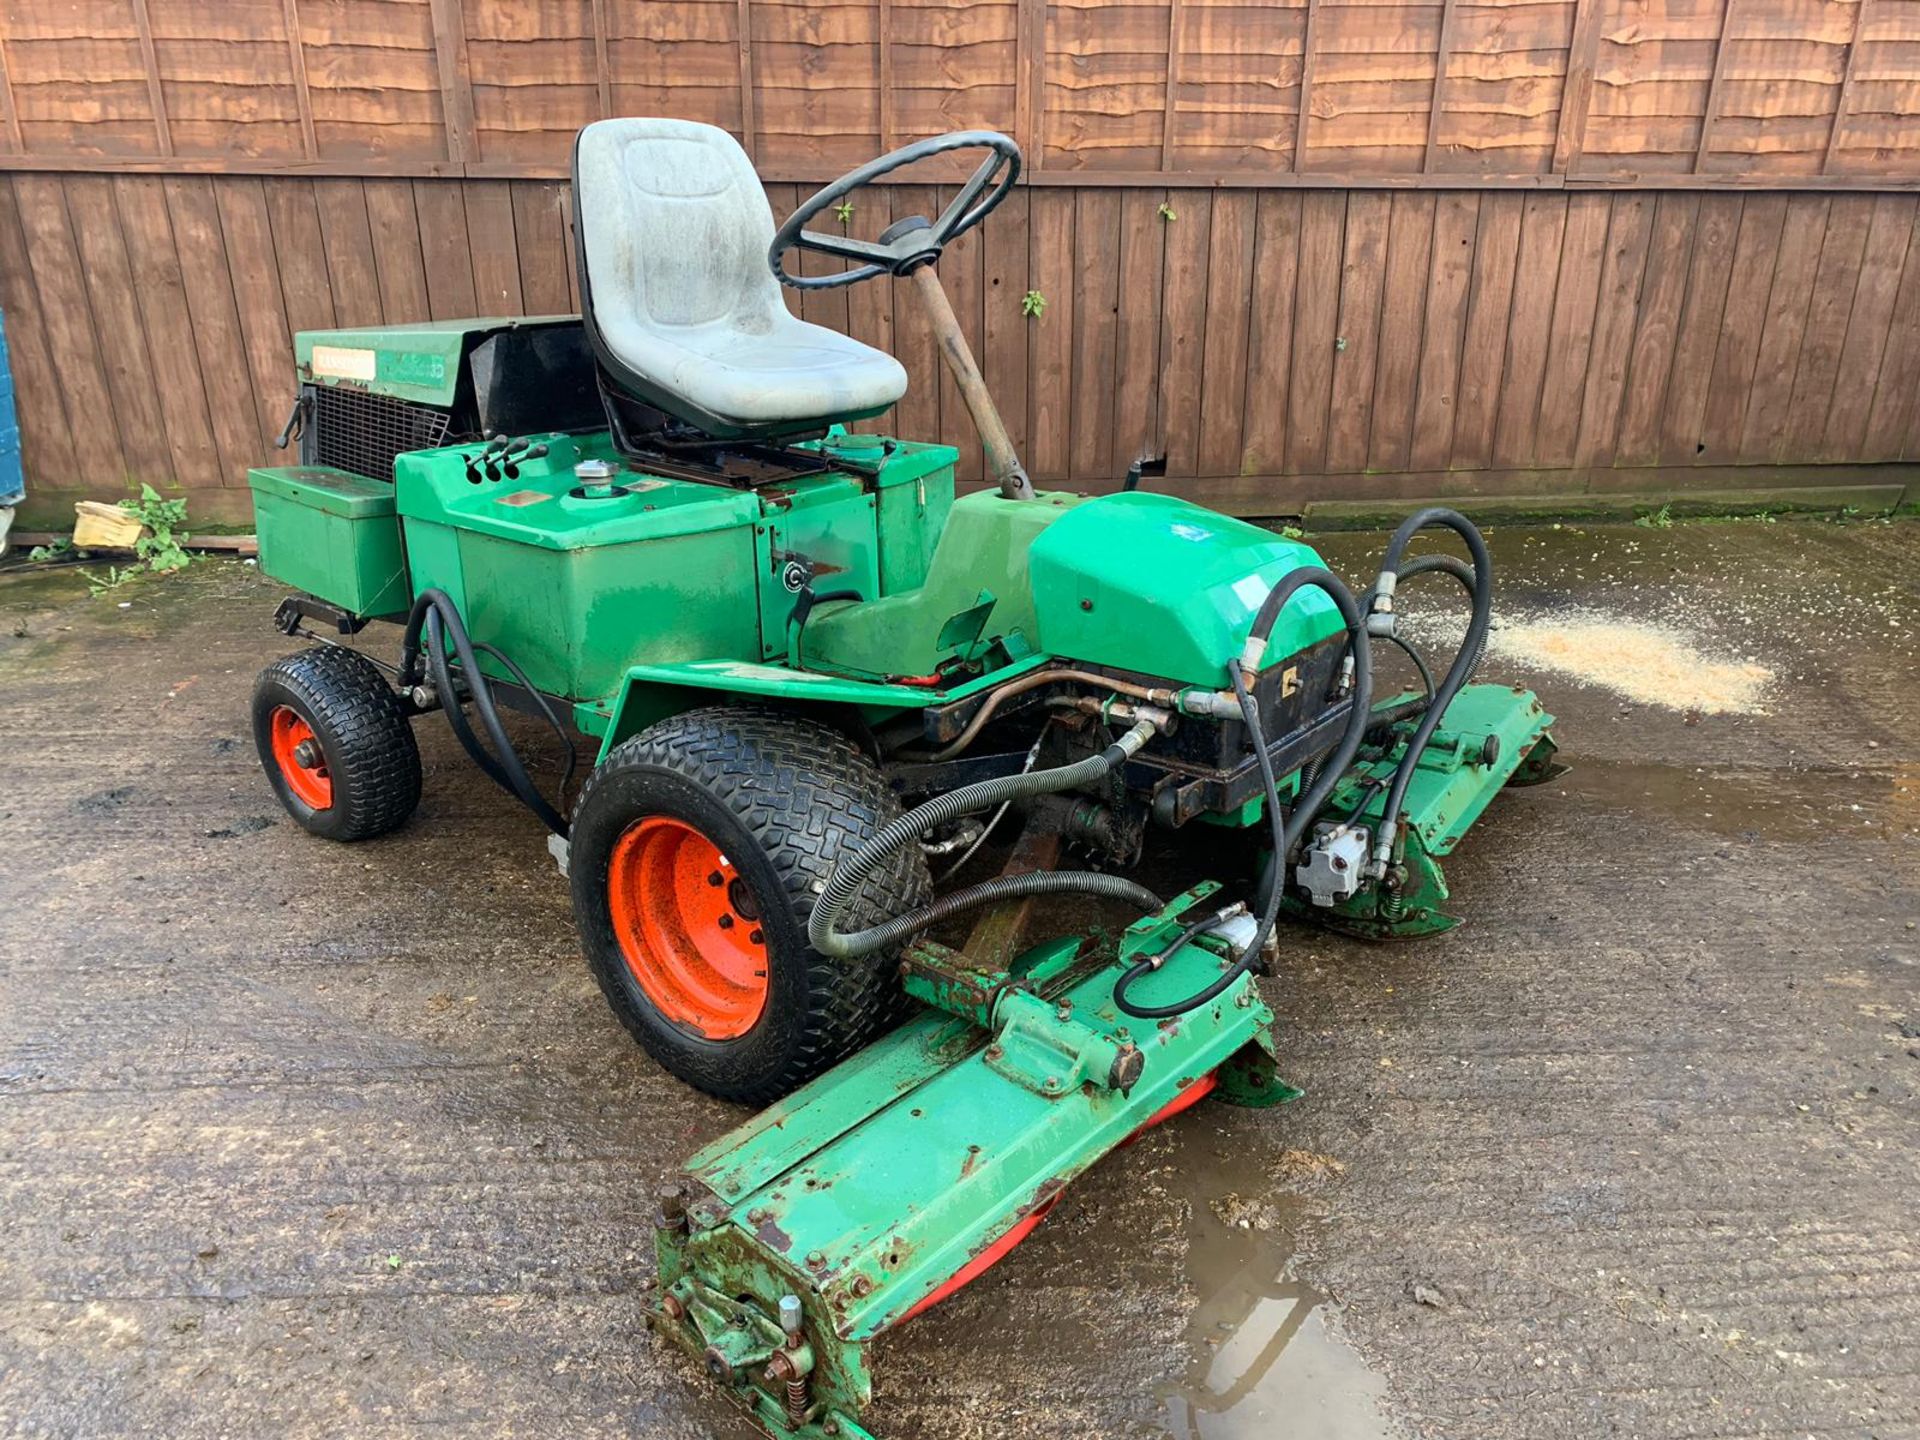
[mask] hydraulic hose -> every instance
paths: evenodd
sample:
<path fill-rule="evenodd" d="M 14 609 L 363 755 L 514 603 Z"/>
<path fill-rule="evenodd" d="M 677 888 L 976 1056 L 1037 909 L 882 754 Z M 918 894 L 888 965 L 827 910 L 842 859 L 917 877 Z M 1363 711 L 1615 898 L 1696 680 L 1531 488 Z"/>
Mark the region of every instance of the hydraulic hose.
<path fill-rule="evenodd" d="M 1426 528 L 1440 527 L 1453 530 L 1464 541 L 1472 557 L 1472 615 L 1460 648 L 1408 742 L 1388 790 L 1374 844 L 1373 860 L 1384 865 L 1391 857 L 1398 819 L 1415 768 L 1447 708 L 1484 652 L 1491 619 L 1491 558 L 1481 533 L 1462 514 L 1444 507 L 1427 507 L 1406 518 L 1390 539 L 1371 598 L 1370 611 L 1391 613 L 1393 595 L 1402 571 L 1423 563 L 1403 564 L 1405 552 L 1414 535 Z"/>
<path fill-rule="evenodd" d="M 1449 575 L 1460 583 L 1471 599 L 1477 583 L 1474 567 L 1457 557 L 1442 553 L 1433 553 L 1419 556 L 1406 562 L 1399 572 L 1397 584 L 1401 585 L 1424 574 L 1437 573 Z M 1488 637 L 1483 635 L 1468 669 L 1469 676 L 1477 669 L 1484 657 Z M 1370 590 L 1362 599 L 1362 610 L 1371 611 L 1376 592 Z M 1432 700 L 1433 686 L 1427 683 L 1427 700 Z M 1389 637 L 1406 648 L 1406 642 L 1399 637 Z"/>
<path fill-rule="evenodd" d="M 1120 900 L 1150 914 L 1164 904 L 1155 891 L 1124 877 L 1093 872 L 1065 871 L 1038 871 L 1022 875 L 996 877 L 946 896 L 916 910 L 864 930 L 831 936 L 831 943 L 840 948 L 828 951 L 815 940 L 815 948 L 842 958 L 855 957 L 900 944 L 918 932 L 953 916 L 981 907 L 1015 899 L 1071 893 Z"/>
<path fill-rule="evenodd" d="M 1161 728 L 1155 719 L 1143 719 L 1102 752 L 1072 764 L 989 779 L 935 797 L 888 823 L 859 851 L 838 860 L 808 919 L 809 943 L 822 954 L 851 959 L 898 943 L 929 925 L 971 909 L 1011 899 L 1072 892 L 1124 900 L 1149 911 L 1161 907 L 1159 896 L 1131 880 L 1090 872 L 1042 872 L 996 878 L 953 893 L 930 904 L 866 929 L 844 934 L 836 929 L 867 880 L 893 855 L 936 826 L 1014 800 L 1074 789 L 1102 779 L 1146 744 Z"/>
<path fill-rule="evenodd" d="M 1183 1014 L 1213 1001 L 1260 960 L 1277 919 L 1288 855 L 1319 813 L 1353 761 L 1369 728 L 1372 684 L 1371 650 L 1362 612 L 1347 586 L 1329 571 L 1312 566 L 1292 573 L 1271 593 L 1257 615 L 1243 656 L 1228 663 L 1228 671 L 1260 774 L 1274 849 L 1275 878 L 1265 897 L 1255 933 L 1243 954 L 1205 987 L 1176 1002 L 1162 1005 L 1135 1004 L 1127 995 L 1134 984 L 1224 918 L 1220 913 L 1187 927 L 1163 950 L 1134 962 L 1114 986 L 1115 1007 L 1139 1019 L 1165 1019 Z M 1278 614 L 1293 594 L 1310 585 L 1332 597 L 1347 627 L 1354 666 L 1352 704 L 1341 739 L 1291 812 L 1283 809 L 1263 727 L 1248 675 L 1259 673 L 1243 663 L 1247 654 L 1262 655 Z"/>
<path fill-rule="evenodd" d="M 1402 636 L 1394 634 L 1385 637 L 1407 656 L 1416 669 L 1422 684 L 1426 704 L 1430 707 L 1436 692 L 1434 680 L 1424 658 L 1414 646 Z"/>
<path fill-rule="evenodd" d="M 418 682 L 423 647 L 428 670 L 448 721 L 464 750 L 487 775 L 530 809 L 551 831 L 565 838 L 569 824 L 534 786 L 501 721 L 489 684 L 478 663 L 478 654 L 452 598 L 443 590 L 430 588 L 420 593 L 410 611 L 403 635 L 400 675 L 403 686 Z M 446 646 L 450 639 L 477 714 L 493 748 L 490 754 L 469 725 L 452 672 Z M 549 721 L 558 721 L 546 706 Z M 521 674 L 507 662 L 510 673 Z"/>

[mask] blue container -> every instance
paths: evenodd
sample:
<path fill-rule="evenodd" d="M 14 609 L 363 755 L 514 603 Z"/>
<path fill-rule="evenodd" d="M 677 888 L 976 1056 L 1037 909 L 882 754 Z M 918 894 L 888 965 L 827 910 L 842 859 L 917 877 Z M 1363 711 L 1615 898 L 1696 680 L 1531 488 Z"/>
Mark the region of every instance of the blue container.
<path fill-rule="evenodd" d="M 5 340 L 4 315 L 0 313 L 0 506 L 16 505 L 24 497 L 24 484 L 12 380 Z"/>

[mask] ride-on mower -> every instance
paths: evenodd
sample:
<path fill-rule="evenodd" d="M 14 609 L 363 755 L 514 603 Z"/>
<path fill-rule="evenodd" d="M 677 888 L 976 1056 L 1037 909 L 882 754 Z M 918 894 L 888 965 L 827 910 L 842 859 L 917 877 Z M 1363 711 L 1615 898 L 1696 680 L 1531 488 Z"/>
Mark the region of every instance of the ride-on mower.
<path fill-rule="evenodd" d="M 582 130 L 572 168 L 581 317 L 426 324 L 299 335 L 298 466 L 253 472 L 262 567 L 295 588 L 277 623 L 320 643 L 265 670 L 253 701 L 256 741 L 272 786 L 301 825 L 332 840 L 365 840 L 403 824 L 421 793 L 412 718 L 439 710 L 478 765 L 537 815 L 568 878 L 588 964 L 617 1016 L 660 1064 L 707 1093 L 768 1108 L 694 1155 L 659 1211 L 656 1329 L 685 1347 L 771 1434 L 856 1437 L 870 1386 L 863 1345 L 967 1284 L 1031 1232 L 1073 1178 L 1128 1137 L 1209 1095 L 1247 1107 L 1290 1100 L 1255 977 L 1273 961 L 1282 913 L 1381 938 L 1449 927 L 1440 864 L 1499 790 L 1549 773 L 1551 718 L 1526 690 L 1469 682 L 1488 632 L 1492 575 L 1482 537 L 1455 512 L 1422 508 L 1393 534 L 1373 583 L 1357 596 L 1304 544 L 1127 481 L 1098 498 L 1036 490 L 1021 465 L 934 271 L 944 245 L 986 219 L 1019 177 L 1020 153 L 1004 135 L 964 131 L 906 146 L 823 188 L 777 228 L 749 159 L 724 131 L 683 121 L 621 118 Z M 789 315 L 779 291 L 888 279 L 912 286 L 979 430 L 991 485 L 956 498 L 954 448 L 847 430 L 899 401 L 908 376 L 892 357 Z M 857 189 L 911 163 L 965 149 L 988 152 L 939 216 L 896 221 L 873 242 L 806 228 Z M 1165 900 L 1125 875 L 1152 836 L 1196 825 L 1244 832 L 1244 871 Z M 1472 598 L 1465 639 L 1438 680 L 1396 626 L 1401 586 L 1428 571 L 1451 576 Z M 599 749 L 575 802 L 536 785 L 500 716 L 509 705 Z M 1124 929 L 1027 941 L 1031 902 L 1067 893 L 1125 906 Z M 954 890 L 947 883 L 1010 811 L 1023 825 L 1000 876 Z M 1422 689 L 1377 697 L 1372 654 L 1383 640 L 1415 657 Z M 345 643 L 375 618 L 402 624 L 396 659 Z M 1468 553 L 1408 555 L 1414 536 L 1438 527 Z M 848 262 L 837 275 L 795 274 L 797 250 Z"/>

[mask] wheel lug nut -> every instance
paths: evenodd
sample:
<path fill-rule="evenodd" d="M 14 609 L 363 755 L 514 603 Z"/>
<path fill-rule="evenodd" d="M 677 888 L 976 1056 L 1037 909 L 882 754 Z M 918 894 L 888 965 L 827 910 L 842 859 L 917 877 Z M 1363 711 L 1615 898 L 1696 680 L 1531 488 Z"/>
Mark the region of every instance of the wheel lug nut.
<path fill-rule="evenodd" d="M 712 887 L 718 888 L 724 884 L 724 878 L 721 872 L 717 871 L 712 871 L 707 878 L 707 883 Z"/>
<path fill-rule="evenodd" d="M 724 914 L 719 917 L 718 922 L 719 927 L 723 930 L 730 930 L 734 925 L 734 918 L 729 914 Z"/>
<path fill-rule="evenodd" d="M 756 945 L 763 944 L 765 939 L 763 930 L 754 927 L 749 933 L 748 937 L 750 942 Z"/>

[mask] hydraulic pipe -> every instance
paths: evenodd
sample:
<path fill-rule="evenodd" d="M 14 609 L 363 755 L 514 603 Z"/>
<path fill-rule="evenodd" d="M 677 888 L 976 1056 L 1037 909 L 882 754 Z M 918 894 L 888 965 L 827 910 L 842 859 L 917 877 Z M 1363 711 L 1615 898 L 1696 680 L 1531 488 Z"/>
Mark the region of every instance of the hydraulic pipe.
<path fill-rule="evenodd" d="M 1141 885 L 1117 876 L 1077 872 L 1043 872 L 1001 877 L 950 894 L 925 907 L 859 931 L 844 933 L 837 928 L 868 878 L 892 855 L 940 824 L 1017 799 L 1061 792 L 1099 781 L 1138 752 L 1162 727 L 1165 717 L 1142 718 L 1119 739 L 1097 754 L 1064 766 L 984 780 L 941 795 L 892 820 L 856 853 L 839 857 L 808 919 L 808 940 L 819 953 L 845 959 L 897 944 L 941 919 L 989 904 L 1036 895 L 1083 893 L 1123 900 L 1149 911 L 1159 908 L 1158 897 Z"/>
<path fill-rule="evenodd" d="M 943 357 L 974 420 L 983 446 L 987 471 L 1006 499 L 1035 499 L 1034 488 L 994 402 L 933 265 L 927 264 L 912 270 L 910 278 L 920 296 Z"/>
<path fill-rule="evenodd" d="M 1383 870 L 1391 857 L 1399 815 L 1417 763 L 1449 705 L 1481 658 L 1490 626 L 1491 594 L 1491 558 L 1481 533 L 1462 514 L 1444 507 L 1427 507 L 1406 518 L 1391 538 L 1382 561 L 1381 572 L 1370 595 L 1369 614 L 1391 613 L 1394 592 L 1404 565 L 1405 550 L 1415 535 L 1426 528 L 1450 528 L 1463 540 L 1472 557 L 1473 605 L 1467 632 L 1453 661 L 1406 746 L 1385 798 L 1372 858 L 1375 866 Z"/>

